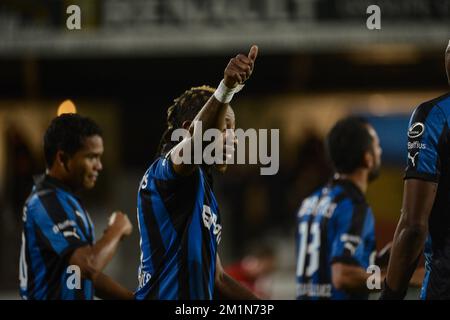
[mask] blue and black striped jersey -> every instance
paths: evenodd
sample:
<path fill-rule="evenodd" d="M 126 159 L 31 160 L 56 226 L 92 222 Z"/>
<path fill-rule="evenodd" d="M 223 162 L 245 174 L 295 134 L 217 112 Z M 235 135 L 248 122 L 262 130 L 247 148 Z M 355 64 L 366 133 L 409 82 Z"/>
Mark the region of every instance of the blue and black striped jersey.
<path fill-rule="evenodd" d="M 200 166 L 189 176 L 183 177 L 176 174 L 169 156 L 158 158 L 145 173 L 138 191 L 138 219 L 140 234 L 141 260 L 139 271 L 139 286 L 135 294 L 136 299 L 161 299 L 165 300 L 188 299 L 203 299 L 208 300 L 213 298 L 217 248 L 221 235 L 221 224 L 218 205 L 206 174 Z"/>
<path fill-rule="evenodd" d="M 92 245 L 94 241 L 94 234 L 93 225 L 87 212 L 83 207 L 79 199 L 74 195 L 60 182 L 48 176 L 42 176 L 35 179 L 35 185 L 24 206 L 22 242 L 20 258 L 19 276 L 20 284 L 20 294 L 23 299 L 55 299 L 76 300 L 93 299 L 94 291 L 92 281 L 85 279 L 74 279 L 80 274 L 75 267 L 69 265 L 70 256 L 76 248 L 87 245 Z"/>
<path fill-rule="evenodd" d="M 450 299 L 450 147 L 449 143 L 450 93 L 422 104 L 415 109 L 410 119 L 408 133 L 408 145 L 407 166 L 404 179 L 418 179 L 439 183 L 435 199 L 429 219 L 429 233 L 424 250 L 426 272 L 421 292 L 421 299 Z"/>
<path fill-rule="evenodd" d="M 369 295 L 351 295 L 335 288 L 331 280 L 331 265 L 336 262 L 341 262 L 360 266 L 365 269 L 374 262 L 375 254 L 375 235 L 373 214 L 366 202 L 363 193 L 351 182 L 347 180 L 335 180 L 314 193 L 303 201 L 297 215 L 297 269 L 296 273 L 297 281 L 297 299 L 301 300 L 356 299 L 367 299 Z"/>

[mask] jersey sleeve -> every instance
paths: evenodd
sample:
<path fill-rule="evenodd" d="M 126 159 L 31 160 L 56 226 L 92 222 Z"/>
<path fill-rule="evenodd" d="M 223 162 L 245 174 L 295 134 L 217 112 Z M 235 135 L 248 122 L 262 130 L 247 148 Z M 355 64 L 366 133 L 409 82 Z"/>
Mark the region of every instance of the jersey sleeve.
<path fill-rule="evenodd" d="M 330 260 L 331 263 L 340 262 L 357 265 L 361 265 L 362 260 L 361 256 L 364 251 L 365 239 L 366 230 L 370 230 L 367 219 L 369 209 L 366 203 L 354 203 L 350 201 L 346 201 L 339 205 L 338 206 L 333 214 L 336 218 L 334 225 L 334 236 L 331 243 Z"/>
<path fill-rule="evenodd" d="M 36 197 L 33 201 L 28 204 L 28 213 L 33 219 L 38 245 L 42 248 L 52 251 L 62 258 L 69 258 L 71 253 L 77 248 L 90 244 L 83 233 L 80 226 L 72 213 L 70 213 L 64 203 L 58 197 L 55 192 L 47 192 Z"/>
<path fill-rule="evenodd" d="M 443 149 L 447 143 L 446 141 L 447 123 L 445 115 L 440 107 L 431 103 L 426 103 L 421 105 L 415 110 L 411 116 L 407 133 L 408 138 L 407 151 L 407 165 L 405 173 L 405 179 L 414 178 L 434 182 L 438 182 L 441 171 L 441 154 Z"/>
<path fill-rule="evenodd" d="M 161 180 L 175 180 L 180 177 L 175 171 L 173 167 L 173 163 L 169 154 L 166 157 L 158 159 L 154 164 L 153 168 L 155 177 L 156 177 Z"/>
<path fill-rule="evenodd" d="M 176 173 L 173 166 L 174 166 L 169 153 L 164 157 L 160 157 L 154 161 L 150 167 L 145 174 L 141 182 L 140 189 L 148 189 L 150 185 L 152 180 L 158 181 L 158 184 L 162 184 L 173 187 L 183 186 L 185 187 L 192 183 L 197 182 L 198 172 L 198 165 L 195 171 L 191 174 L 186 176 Z"/>
<path fill-rule="evenodd" d="M 369 207 L 368 210 L 363 227 L 362 235 L 363 245 L 359 254 L 358 258 L 361 266 L 366 269 L 370 265 L 374 265 L 376 256 L 376 247 L 375 224 L 375 219 L 372 211 Z"/>

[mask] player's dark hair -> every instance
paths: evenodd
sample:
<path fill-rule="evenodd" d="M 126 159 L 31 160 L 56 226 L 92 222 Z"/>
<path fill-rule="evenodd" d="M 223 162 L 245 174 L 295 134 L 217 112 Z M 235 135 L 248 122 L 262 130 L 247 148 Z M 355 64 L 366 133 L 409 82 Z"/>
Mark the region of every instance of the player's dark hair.
<path fill-rule="evenodd" d="M 158 149 L 157 156 L 163 155 L 169 151 L 177 142 L 171 141 L 171 136 L 174 130 L 181 127 L 185 121 L 192 121 L 212 95 L 216 89 L 205 85 L 198 87 L 194 87 L 186 91 L 180 96 L 174 100 L 172 105 L 167 109 L 167 128 L 162 137 Z"/>
<path fill-rule="evenodd" d="M 340 120 L 336 123 L 329 133 L 326 140 L 326 146 L 327 152 L 336 172 L 346 174 L 354 172 L 358 168 L 362 166 L 365 152 L 370 151 L 372 146 L 373 140 L 369 133 L 368 128 L 369 122 L 364 118 L 356 116 L 351 116 Z"/>
<path fill-rule="evenodd" d="M 78 114 L 63 114 L 53 119 L 46 131 L 44 137 L 44 154 L 47 168 L 51 168 L 54 162 L 57 151 L 60 150 L 71 156 L 81 149 L 84 143 L 85 138 L 87 138 L 96 135 L 102 136 L 102 132 L 99 126 L 92 120 Z"/>

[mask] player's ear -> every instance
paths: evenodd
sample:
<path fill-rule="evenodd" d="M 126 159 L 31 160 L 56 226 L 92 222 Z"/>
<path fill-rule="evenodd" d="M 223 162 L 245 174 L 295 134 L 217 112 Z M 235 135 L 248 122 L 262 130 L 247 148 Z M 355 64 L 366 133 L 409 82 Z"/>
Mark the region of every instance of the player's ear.
<path fill-rule="evenodd" d="M 67 171 L 69 171 L 68 164 L 69 158 L 68 154 L 63 151 L 59 150 L 58 150 L 56 154 L 55 161 L 57 164 L 59 166 L 63 168 Z"/>
<path fill-rule="evenodd" d="M 192 121 L 188 120 L 184 121 L 182 124 L 182 128 L 188 130 L 189 130 L 190 124 L 191 126 Z"/>
<path fill-rule="evenodd" d="M 375 160 L 373 155 L 372 152 L 366 151 L 364 154 L 364 159 L 363 163 L 365 168 L 370 169 L 371 169 L 374 165 Z"/>

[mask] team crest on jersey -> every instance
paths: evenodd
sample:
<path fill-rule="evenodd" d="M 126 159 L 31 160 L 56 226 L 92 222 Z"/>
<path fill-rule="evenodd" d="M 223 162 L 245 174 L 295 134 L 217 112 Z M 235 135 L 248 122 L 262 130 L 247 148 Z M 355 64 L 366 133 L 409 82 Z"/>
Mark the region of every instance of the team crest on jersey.
<path fill-rule="evenodd" d="M 415 122 L 409 127 L 408 132 L 408 137 L 413 139 L 416 138 L 420 137 L 424 132 L 425 128 L 424 124 L 420 122 Z"/>
<path fill-rule="evenodd" d="M 222 226 L 218 223 L 217 222 L 218 218 L 216 214 L 212 212 L 210 207 L 206 205 L 203 205 L 202 217 L 204 225 L 209 231 L 212 225 L 213 227 L 213 233 L 216 237 L 217 242 L 219 245 L 221 238 L 221 234 Z"/>

